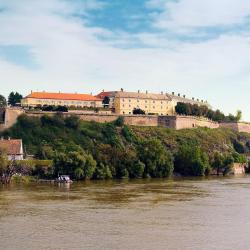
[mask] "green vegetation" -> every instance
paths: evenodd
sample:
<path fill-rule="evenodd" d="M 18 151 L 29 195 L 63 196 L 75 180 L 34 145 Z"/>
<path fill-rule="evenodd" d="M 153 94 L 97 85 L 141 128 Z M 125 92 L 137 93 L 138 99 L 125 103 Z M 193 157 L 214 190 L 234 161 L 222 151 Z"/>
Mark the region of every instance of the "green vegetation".
<path fill-rule="evenodd" d="M 210 109 L 206 106 L 205 105 L 201 106 L 196 105 L 198 104 L 193 104 L 178 102 L 175 108 L 177 114 L 181 115 L 185 115 L 200 116 L 206 117 L 214 121 L 221 122 L 237 122 L 241 120 L 242 116 L 242 112 L 238 110 L 236 116 L 230 114 L 227 116 L 226 116 L 219 110 L 214 111 Z"/>
<path fill-rule="evenodd" d="M 5 137 L 22 138 L 28 154 L 33 154 L 39 160 L 33 161 L 26 161 L 26 166 L 21 168 L 28 170 L 28 174 L 42 178 L 55 178 L 59 174 L 69 174 L 71 178 L 79 180 L 84 179 L 134 178 L 158 177 L 167 177 L 174 173 L 182 175 L 201 176 L 211 173 L 211 171 L 225 174 L 229 172 L 234 162 L 246 163 L 246 159 L 243 153 L 250 153 L 250 135 L 225 129 L 216 129 L 200 128 L 175 131 L 171 129 L 159 127 L 136 127 L 124 125 L 123 117 L 119 117 L 115 122 L 110 123 L 82 122 L 76 115 L 65 118 L 60 114 L 52 116 L 45 115 L 40 118 L 21 115 L 14 126 L 0 135 Z M 3 157 L 2 162 L 4 167 L 6 163 Z"/>
<path fill-rule="evenodd" d="M 134 108 L 133 110 L 133 114 L 136 115 L 145 115 L 145 111 L 139 108 Z"/>
<path fill-rule="evenodd" d="M 21 99 L 23 98 L 22 95 L 17 92 L 11 92 L 8 97 L 8 104 L 12 106 L 15 106 L 21 103 Z"/>
<path fill-rule="evenodd" d="M 0 95 L 0 108 L 2 108 L 6 107 L 7 103 L 6 98 L 2 95 Z"/>

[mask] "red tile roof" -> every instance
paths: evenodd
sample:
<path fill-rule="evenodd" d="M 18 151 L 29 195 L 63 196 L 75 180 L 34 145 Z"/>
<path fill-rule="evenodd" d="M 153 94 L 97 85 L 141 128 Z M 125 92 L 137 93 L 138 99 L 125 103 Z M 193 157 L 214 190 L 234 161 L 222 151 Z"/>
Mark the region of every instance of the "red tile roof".
<path fill-rule="evenodd" d="M 21 151 L 22 147 L 22 140 L 18 139 L 12 139 L 8 140 L 0 140 L 0 148 L 6 150 L 6 153 L 9 155 L 18 155 L 22 153 Z"/>
<path fill-rule="evenodd" d="M 101 99 L 97 97 L 87 94 L 79 94 L 63 93 L 59 93 L 41 92 L 33 92 L 27 96 L 26 97 L 26 98 L 43 99 L 48 99 L 65 100 L 71 100 L 88 101 L 101 101 Z"/>

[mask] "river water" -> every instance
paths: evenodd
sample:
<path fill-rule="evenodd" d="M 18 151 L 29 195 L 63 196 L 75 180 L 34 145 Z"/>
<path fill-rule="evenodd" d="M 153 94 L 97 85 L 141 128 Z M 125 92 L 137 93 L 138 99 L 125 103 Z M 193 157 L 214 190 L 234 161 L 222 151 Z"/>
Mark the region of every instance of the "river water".
<path fill-rule="evenodd" d="M 144 249 L 148 250 L 175 249 L 250 249 L 250 176 L 226 178 L 159 180 L 113 181 L 105 181 L 74 183 L 70 185 L 44 184 L 14 185 L 7 187 L 0 187 L 0 249 L 106 249 L 110 250 L 129 249 Z"/>

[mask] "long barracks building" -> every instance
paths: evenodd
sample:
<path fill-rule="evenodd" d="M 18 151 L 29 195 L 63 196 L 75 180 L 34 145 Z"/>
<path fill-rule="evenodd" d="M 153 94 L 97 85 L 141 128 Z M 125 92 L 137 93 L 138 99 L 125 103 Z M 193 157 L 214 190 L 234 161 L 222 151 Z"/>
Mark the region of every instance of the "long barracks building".
<path fill-rule="evenodd" d="M 21 104 L 24 107 L 32 107 L 48 105 L 57 106 L 64 106 L 71 107 L 69 106 L 80 107 L 102 107 L 102 100 L 99 98 L 92 95 L 86 94 L 79 94 L 75 93 L 73 94 L 69 93 L 65 93 L 37 92 L 30 92 L 32 93 L 22 99 Z"/>

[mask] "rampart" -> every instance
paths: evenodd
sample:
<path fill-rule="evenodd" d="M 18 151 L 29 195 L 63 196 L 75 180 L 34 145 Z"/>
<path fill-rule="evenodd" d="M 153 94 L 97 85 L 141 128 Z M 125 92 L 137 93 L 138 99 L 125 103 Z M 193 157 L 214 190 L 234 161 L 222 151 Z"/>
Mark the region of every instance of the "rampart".
<path fill-rule="evenodd" d="M 231 129 L 235 131 L 242 132 L 250 133 L 250 124 L 241 122 L 228 122 L 226 123 L 220 123 L 220 127 L 222 128 L 226 128 Z"/>
<path fill-rule="evenodd" d="M 182 129 L 187 129 L 201 127 L 205 127 L 213 129 L 218 128 L 228 128 L 240 132 L 245 132 L 250 133 L 250 124 L 233 122 L 229 123 L 220 123 L 214 122 L 205 118 L 196 117 L 188 116 L 168 116 L 134 115 L 123 115 L 125 124 L 129 125 L 138 126 L 150 126 L 154 127 L 158 126 L 170 128 L 179 130 Z M 0 124 L 0 132 L 12 126 L 16 121 L 19 115 L 25 113 L 29 116 L 41 117 L 43 115 L 54 115 L 54 112 L 30 111 L 25 111 L 20 108 L 7 108 L 5 114 L 5 120 L 3 124 Z M 66 117 L 73 114 L 77 116 L 84 121 L 93 121 L 101 123 L 110 122 L 115 121 L 120 115 L 116 114 L 104 113 L 98 113 L 82 112 L 78 111 L 76 112 L 68 112 L 61 114 Z"/>
<path fill-rule="evenodd" d="M 9 128 L 15 124 L 17 120 L 18 116 L 19 116 L 24 113 L 24 110 L 20 108 L 6 108 L 4 118 L 4 123 L 0 124 L 0 131 L 2 131 Z"/>
<path fill-rule="evenodd" d="M 182 129 L 187 129 L 201 127 L 205 127 L 213 129 L 218 128 L 219 128 L 219 124 L 210 120 L 203 118 L 188 116 L 159 116 L 159 126 L 172 128 L 175 129 L 179 130 Z"/>

